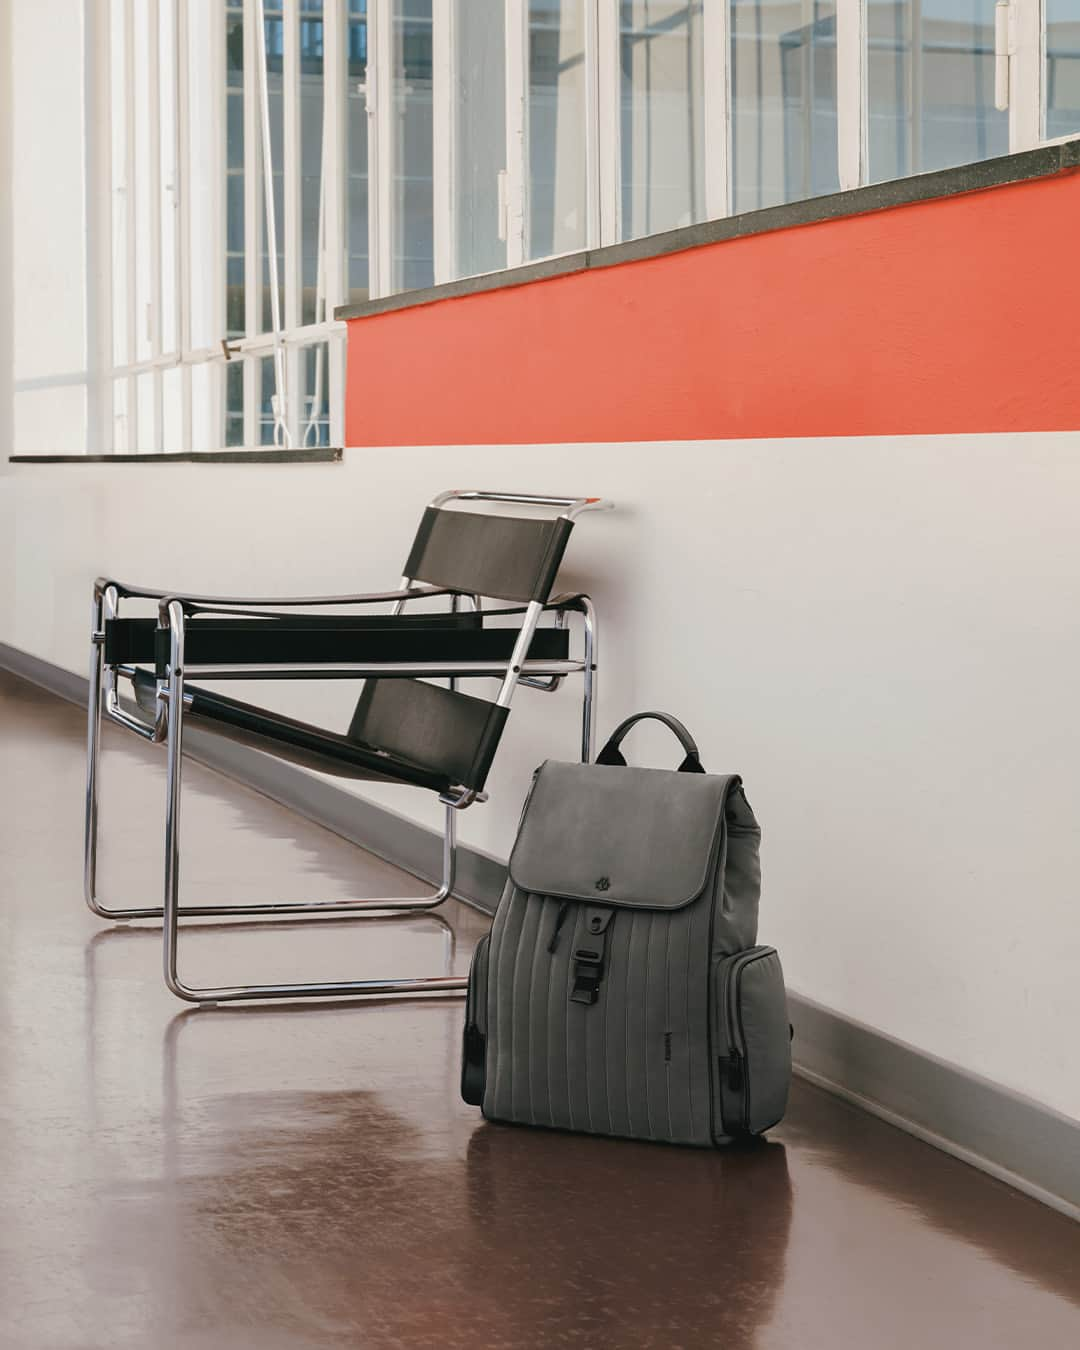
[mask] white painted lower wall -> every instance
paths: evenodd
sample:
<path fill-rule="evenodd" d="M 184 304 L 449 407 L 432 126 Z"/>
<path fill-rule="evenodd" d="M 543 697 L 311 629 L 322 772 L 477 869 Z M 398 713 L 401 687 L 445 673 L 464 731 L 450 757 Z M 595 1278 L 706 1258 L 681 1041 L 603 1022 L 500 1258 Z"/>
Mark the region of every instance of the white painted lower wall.
<path fill-rule="evenodd" d="M 0 481 L 0 514 L 14 559 L 0 593 L 0 640 L 76 671 L 85 669 L 90 584 L 96 573 L 191 590 L 298 593 L 381 588 L 395 583 L 423 503 L 449 485 L 612 496 L 619 509 L 579 521 L 559 584 L 592 591 L 601 614 L 601 730 L 635 709 L 662 707 L 682 717 L 698 737 L 707 768 L 741 773 L 765 831 L 761 938 L 780 947 L 791 987 L 839 1012 L 1080 1118 L 1075 1028 L 1080 1024 L 1080 706 L 1080 567 L 1076 544 L 1080 477 L 1080 433 L 650 444 L 348 450 L 344 465 L 14 465 Z M 464 842 L 505 858 L 531 771 L 542 758 L 575 755 L 576 690 L 549 696 L 521 691 L 490 783 L 492 801 L 462 816 Z M 332 727 L 346 724 L 353 686 L 264 686 L 254 696 Z M 434 827 L 438 809 L 407 789 L 364 790 L 371 798 Z M 643 762 L 674 765 L 678 755 L 659 733 L 643 733 L 629 748 Z"/>

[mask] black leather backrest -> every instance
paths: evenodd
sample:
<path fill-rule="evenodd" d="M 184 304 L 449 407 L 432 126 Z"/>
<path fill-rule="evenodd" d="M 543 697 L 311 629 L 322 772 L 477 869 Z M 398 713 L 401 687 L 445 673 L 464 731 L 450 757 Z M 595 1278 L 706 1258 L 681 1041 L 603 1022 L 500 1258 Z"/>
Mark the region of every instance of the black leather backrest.
<path fill-rule="evenodd" d="M 368 679 L 361 694 L 348 733 L 351 740 L 402 757 L 416 764 L 447 775 L 453 783 L 478 790 L 483 787 L 506 721 L 508 710 L 488 701 L 420 681 L 408 679 Z"/>
<path fill-rule="evenodd" d="M 411 579 L 466 592 L 517 602 L 548 601 L 573 523 L 563 518 L 537 519 L 428 507 L 425 511 L 403 574 Z"/>

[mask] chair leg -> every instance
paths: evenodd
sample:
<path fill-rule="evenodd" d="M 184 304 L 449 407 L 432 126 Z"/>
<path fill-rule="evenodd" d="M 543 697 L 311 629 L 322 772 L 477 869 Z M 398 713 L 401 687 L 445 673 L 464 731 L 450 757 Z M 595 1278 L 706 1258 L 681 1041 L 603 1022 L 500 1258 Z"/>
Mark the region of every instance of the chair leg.
<path fill-rule="evenodd" d="M 118 917 L 99 904 L 96 895 L 96 877 L 98 830 L 98 777 L 101 731 L 101 696 L 104 652 L 100 637 L 102 631 L 103 613 L 102 597 L 96 593 L 92 607 L 87 740 L 87 776 L 85 810 L 84 855 L 84 897 L 90 910 L 101 918 Z"/>
<path fill-rule="evenodd" d="M 582 763 L 589 763 L 593 760 L 595 752 L 596 703 L 596 669 L 597 627 L 595 610 L 590 599 L 583 596 L 584 640 L 584 658 L 582 712 Z"/>
<path fill-rule="evenodd" d="M 177 627 L 174 623 L 174 653 L 169 676 L 169 711 L 167 743 L 163 963 L 166 986 L 178 997 L 194 1004 L 211 1005 L 250 1000 L 338 998 L 353 996 L 372 997 L 430 995 L 460 995 L 467 989 L 467 978 L 451 976 L 348 981 L 240 985 L 217 987 L 191 987 L 181 980 L 178 971 L 179 919 L 182 913 L 200 912 L 179 906 L 183 717 L 183 684 L 182 653 L 176 658 L 175 647 Z M 437 894 L 445 898 L 452 890 L 456 852 L 452 808 L 448 808 L 443 854 L 444 868 L 443 883 Z M 368 907 L 386 906 L 387 901 L 366 901 Z M 180 633 L 183 620 L 179 615 Z"/>

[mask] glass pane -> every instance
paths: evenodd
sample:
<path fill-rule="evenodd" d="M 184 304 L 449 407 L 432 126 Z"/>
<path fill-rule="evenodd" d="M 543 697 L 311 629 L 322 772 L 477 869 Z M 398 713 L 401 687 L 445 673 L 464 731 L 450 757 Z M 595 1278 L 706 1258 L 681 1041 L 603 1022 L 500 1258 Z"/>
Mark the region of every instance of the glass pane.
<path fill-rule="evenodd" d="M 704 218 L 703 4 L 675 3 L 671 0 L 623 0 L 620 9 L 621 116 L 621 237 L 628 239 L 693 223 Z"/>
<path fill-rule="evenodd" d="M 167 452 L 179 452 L 182 448 L 183 417 L 182 408 L 182 379 L 179 367 L 164 369 L 162 377 L 163 421 L 163 440 L 162 451 Z"/>
<path fill-rule="evenodd" d="M 833 0 L 730 0 L 733 210 L 738 213 L 839 190 L 836 135 L 836 6 Z"/>
<path fill-rule="evenodd" d="M 432 79 L 432 0 L 394 0 L 393 44 L 394 48 L 394 138 L 393 155 L 394 171 L 392 288 L 399 291 L 433 284 Z"/>
<path fill-rule="evenodd" d="M 978 0 L 868 0 L 869 165 L 871 182 L 953 166 L 1008 153 L 1008 113 L 994 109 L 994 5 Z"/>
<path fill-rule="evenodd" d="M 454 29 L 456 48 L 454 55 L 454 203 L 455 275 L 464 276 L 497 270 L 506 266 L 506 242 L 499 238 L 499 175 L 506 164 L 504 7 L 478 6 L 474 0 L 454 0 Z"/>
<path fill-rule="evenodd" d="M 207 170 L 223 154 L 227 199 L 231 170 L 242 169 L 242 93 L 229 82 L 240 72 L 231 71 L 227 37 L 225 43 L 225 89 L 217 82 L 222 78 L 216 61 L 206 59 L 212 48 L 222 51 L 223 31 L 240 16 L 233 8 L 222 13 L 222 5 L 188 0 L 186 7 L 189 178 L 180 195 L 180 210 L 188 212 L 189 340 L 191 348 L 216 347 L 224 334 L 220 307 L 223 276 L 220 233 L 214 226 L 221 186 Z M 223 95 L 226 126 L 223 148 L 220 118 Z M 220 431 L 214 430 L 214 445 L 220 449 Z M 237 120 L 241 123 L 237 140 Z"/>
<path fill-rule="evenodd" d="M 284 324 L 284 214 L 283 79 L 284 25 L 281 2 L 265 4 L 265 35 L 273 191 L 277 261 L 279 313 Z M 273 327 L 272 285 L 263 193 L 260 189 L 259 204 L 261 276 L 259 331 L 270 331 Z"/>
<path fill-rule="evenodd" d="M 1046 112 L 1045 133 L 1048 139 L 1080 131 L 1080 0 L 1046 0 L 1046 61 L 1045 76 Z"/>
<path fill-rule="evenodd" d="M 259 400 L 257 436 L 257 443 L 261 445 L 274 445 L 275 422 L 273 407 L 273 400 L 275 393 L 275 364 L 273 356 L 258 358 L 259 366 Z"/>
<path fill-rule="evenodd" d="M 225 415 L 224 444 L 228 447 L 244 445 L 244 383 L 243 378 L 244 364 L 243 360 L 231 360 L 224 366 L 225 380 Z"/>
<path fill-rule="evenodd" d="M 323 0 L 301 0 L 299 23 L 300 70 L 299 112 L 301 197 L 301 324 L 320 322 L 326 314 L 316 312 L 319 287 L 319 241 L 321 229 L 321 191 L 323 112 Z"/>
<path fill-rule="evenodd" d="M 114 453 L 134 452 L 134 438 L 131 433 L 131 426 L 128 414 L 128 380 L 116 378 L 113 382 L 113 449 Z"/>
<path fill-rule="evenodd" d="M 245 302 L 244 257 L 228 254 L 226 264 L 226 326 L 229 337 L 242 336 L 245 331 Z"/>
<path fill-rule="evenodd" d="M 347 282 L 349 303 L 358 303 L 369 298 L 368 151 L 367 58 L 368 44 L 367 0 L 350 0 L 348 18 L 346 146 L 348 179 L 346 200 L 347 224 Z"/>
<path fill-rule="evenodd" d="M 223 443 L 221 435 L 212 427 L 213 385 L 222 368 L 219 364 L 206 362 L 193 365 L 191 369 L 192 397 L 192 450 L 200 452 L 218 450 Z"/>
<path fill-rule="evenodd" d="M 143 373 L 136 378 L 137 401 L 138 441 L 133 448 L 133 453 L 154 453 L 158 448 L 155 443 L 155 417 L 154 378 L 151 373 Z"/>
<path fill-rule="evenodd" d="M 244 251 L 244 187 L 242 169 L 239 174 L 229 170 L 226 187 L 226 256 L 230 258 L 238 258 L 242 260 Z"/>
<path fill-rule="evenodd" d="M 246 331 L 245 309 L 244 186 L 243 45 L 243 21 L 241 0 L 229 0 L 225 18 L 226 70 L 226 238 L 225 298 L 226 330 L 229 337 L 243 336 Z"/>
<path fill-rule="evenodd" d="M 529 185 L 528 257 L 534 258 L 583 249 L 587 243 L 585 10 L 583 0 L 529 0 L 528 133 Z"/>
<path fill-rule="evenodd" d="M 302 350 L 300 354 L 304 393 L 301 406 L 300 445 L 309 448 L 329 445 L 328 356 L 328 347 L 325 342 Z"/>

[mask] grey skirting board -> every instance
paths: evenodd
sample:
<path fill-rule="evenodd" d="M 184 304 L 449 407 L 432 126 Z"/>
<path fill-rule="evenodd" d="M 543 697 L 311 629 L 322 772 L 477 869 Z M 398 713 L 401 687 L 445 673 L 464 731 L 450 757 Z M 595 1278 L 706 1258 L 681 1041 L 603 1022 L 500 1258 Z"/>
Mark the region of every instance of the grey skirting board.
<path fill-rule="evenodd" d="M 1080 1220 L 1080 1124 L 1021 1094 L 934 1057 L 792 992 L 789 996 L 797 1073 L 826 1090 L 994 1176 L 1053 1208 Z M 287 763 L 194 729 L 186 734 L 185 750 L 195 759 L 251 787 L 424 880 L 435 881 L 441 870 L 441 837 L 419 825 Z M 87 679 L 0 642 L 0 666 L 78 705 L 86 706 Z M 503 888 L 506 865 L 484 853 L 460 846 L 457 895 L 484 912 L 493 912 Z"/>

